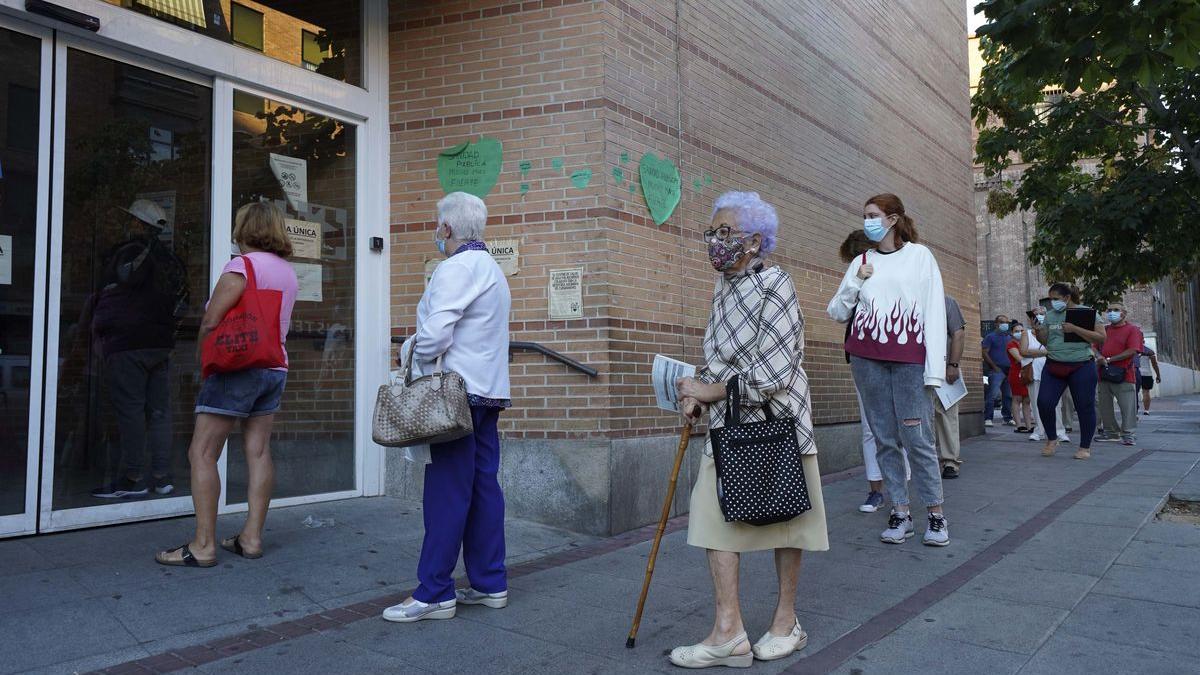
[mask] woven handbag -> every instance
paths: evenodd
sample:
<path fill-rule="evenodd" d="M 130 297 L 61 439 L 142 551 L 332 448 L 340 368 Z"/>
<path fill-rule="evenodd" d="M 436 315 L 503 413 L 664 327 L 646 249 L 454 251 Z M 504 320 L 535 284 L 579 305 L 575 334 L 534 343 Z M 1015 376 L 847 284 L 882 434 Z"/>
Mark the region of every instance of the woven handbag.
<path fill-rule="evenodd" d="M 795 418 L 788 416 L 776 418 L 771 411 L 769 403 L 763 407 L 767 420 L 763 422 L 742 423 L 740 419 L 741 402 L 737 375 L 727 385 L 728 399 L 725 414 L 725 426 L 710 431 L 717 476 L 717 496 L 726 522 L 740 522 L 759 526 L 788 521 L 812 509 L 804 474 Z"/>
<path fill-rule="evenodd" d="M 438 358 L 434 374 L 412 379 L 414 340 L 403 366 L 404 377 L 402 381 L 382 385 L 378 392 L 373 415 L 372 434 L 375 443 L 389 447 L 406 447 L 455 441 L 473 433 L 473 422 L 464 380 L 458 373 L 443 370 L 443 357 Z"/>

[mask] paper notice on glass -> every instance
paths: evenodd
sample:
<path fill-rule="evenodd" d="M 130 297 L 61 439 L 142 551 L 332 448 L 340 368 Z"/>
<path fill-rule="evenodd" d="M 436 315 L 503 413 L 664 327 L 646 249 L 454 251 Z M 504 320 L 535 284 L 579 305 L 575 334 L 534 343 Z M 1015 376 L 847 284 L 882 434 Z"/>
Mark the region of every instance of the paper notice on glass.
<path fill-rule="evenodd" d="M 308 201 L 307 188 L 307 160 L 271 153 L 269 159 L 271 169 L 293 209 L 299 209 L 302 205 L 306 206 Z"/>
<path fill-rule="evenodd" d="M 652 369 L 652 381 L 655 391 L 657 407 L 674 412 L 679 412 L 679 400 L 676 385 L 677 379 L 695 376 L 695 366 L 661 355 L 656 355 Z"/>
<path fill-rule="evenodd" d="M 550 270 L 548 295 L 549 303 L 549 319 L 568 319 L 581 318 L 583 306 L 582 295 L 582 280 L 583 268 L 574 268 L 570 269 Z"/>
<path fill-rule="evenodd" d="M 0 235 L 0 285 L 12 285 L 12 264 L 13 256 L 11 235 Z"/>
<path fill-rule="evenodd" d="M 321 302 L 323 300 L 322 287 L 323 274 L 322 265 L 309 263 L 291 263 L 297 277 L 298 286 L 297 301 Z"/>
<path fill-rule="evenodd" d="M 936 393 L 944 409 L 948 410 L 966 396 L 967 392 L 964 379 L 960 376 L 955 383 L 935 388 Z"/>
<path fill-rule="evenodd" d="M 322 243 L 322 224 L 309 222 L 291 218 L 285 218 L 285 229 L 293 247 L 293 257 L 301 258 L 320 259 Z"/>

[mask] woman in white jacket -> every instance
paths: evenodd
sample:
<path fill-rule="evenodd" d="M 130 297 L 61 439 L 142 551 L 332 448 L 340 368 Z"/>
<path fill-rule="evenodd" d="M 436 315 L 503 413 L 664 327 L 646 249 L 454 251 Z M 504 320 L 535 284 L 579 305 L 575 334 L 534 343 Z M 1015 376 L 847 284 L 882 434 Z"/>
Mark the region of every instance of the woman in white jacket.
<path fill-rule="evenodd" d="M 932 428 L 933 405 L 925 388 L 945 385 L 946 357 L 946 330 L 945 297 L 939 266 L 929 249 L 917 243 L 917 231 L 898 196 L 883 193 L 868 200 L 864 207 L 864 232 L 879 246 L 851 261 L 842 282 L 827 311 L 834 320 L 851 323 L 845 346 L 851 358 L 851 367 L 877 447 L 877 456 L 887 490 L 894 506 L 881 541 L 899 545 L 914 534 L 905 475 L 904 453 L 906 449 L 916 490 L 928 511 L 928 526 L 923 540 L 926 545 L 945 546 L 950 542 L 944 515 L 940 465 Z"/>
<path fill-rule="evenodd" d="M 410 345 L 420 372 L 432 372 L 438 358 L 443 358 L 443 367 L 464 377 L 473 420 L 474 433 L 460 440 L 431 446 L 432 462 L 425 467 L 423 506 L 425 531 L 417 573 L 420 584 L 409 599 L 384 611 L 383 619 L 398 622 L 453 618 L 458 603 L 503 608 L 508 600 L 505 560 L 504 501 L 498 480 L 499 456 L 498 419 L 501 411 L 511 405 L 508 365 L 510 293 L 506 278 L 482 241 L 488 212 L 482 199 L 459 191 L 439 200 L 436 245 L 447 259 L 438 265 L 417 308 L 417 332 L 405 346 L 405 357 Z M 461 549 L 470 586 L 456 591 L 453 576 Z"/>

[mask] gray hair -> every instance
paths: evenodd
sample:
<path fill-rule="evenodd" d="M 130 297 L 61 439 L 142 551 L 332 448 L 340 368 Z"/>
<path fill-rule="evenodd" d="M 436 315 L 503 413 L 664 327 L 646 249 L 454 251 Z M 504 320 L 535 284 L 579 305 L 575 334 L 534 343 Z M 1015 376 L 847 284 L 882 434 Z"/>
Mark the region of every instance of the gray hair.
<path fill-rule="evenodd" d="M 713 208 L 713 217 L 722 209 L 730 209 L 735 212 L 738 226 L 747 234 L 758 234 L 762 236 L 761 255 L 769 254 L 776 248 L 778 229 L 778 216 L 774 207 L 762 199 L 757 192 L 746 192 L 730 191 L 721 195 L 715 200 Z"/>
<path fill-rule="evenodd" d="M 480 198 L 465 192 L 454 192 L 447 195 L 437 203 L 438 225 L 448 225 L 451 229 L 455 239 L 461 241 L 482 241 L 488 215 L 486 205 Z"/>

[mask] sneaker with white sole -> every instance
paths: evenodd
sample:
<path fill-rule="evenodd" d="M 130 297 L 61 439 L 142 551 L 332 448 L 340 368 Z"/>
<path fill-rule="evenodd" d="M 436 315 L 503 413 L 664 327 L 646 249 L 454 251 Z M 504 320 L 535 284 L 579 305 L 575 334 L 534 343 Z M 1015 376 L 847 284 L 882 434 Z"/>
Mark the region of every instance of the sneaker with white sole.
<path fill-rule="evenodd" d="M 989 419 L 984 421 L 984 426 L 987 427 L 991 427 L 995 426 L 993 421 Z"/>
<path fill-rule="evenodd" d="M 894 544 L 902 544 L 910 537 L 914 536 L 915 531 L 912 519 L 909 513 L 898 513 L 893 511 L 889 517 L 888 528 L 883 531 L 880 536 L 882 542 Z"/>
<path fill-rule="evenodd" d="M 1066 433 L 1057 436 L 1057 440 L 1061 442 L 1068 443 L 1072 440 L 1070 438 Z"/>
<path fill-rule="evenodd" d="M 508 590 L 497 593 L 484 593 L 469 587 L 470 588 L 456 590 L 456 599 L 459 604 L 470 605 L 481 605 L 495 609 L 500 609 L 506 607 L 508 603 Z"/>
<path fill-rule="evenodd" d="M 928 515 L 928 527 L 923 538 L 923 544 L 930 546 L 948 546 L 949 540 L 947 522 L 944 516 L 939 513 L 932 513 Z"/>
<path fill-rule="evenodd" d="M 872 490 L 869 493 L 864 503 L 859 507 L 859 511 L 865 513 L 873 513 L 879 510 L 883 506 L 884 502 L 882 493 Z"/>
<path fill-rule="evenodd" d="M 456 613 L 456 600 L 453 599 L 437 603 L 425 603 L 409 597 L 405 602 L 385 609 L 381 618 L 391 622 L 407 623 L 430 619 L 449 619 L 454 617 Z"/>
<path fill-rule="evenodd" d="M 1034 432 L 1029 435 L 1029 441 L 1042 441 L 1046 440 L 1045 436 L 1038 432 Z"/>

